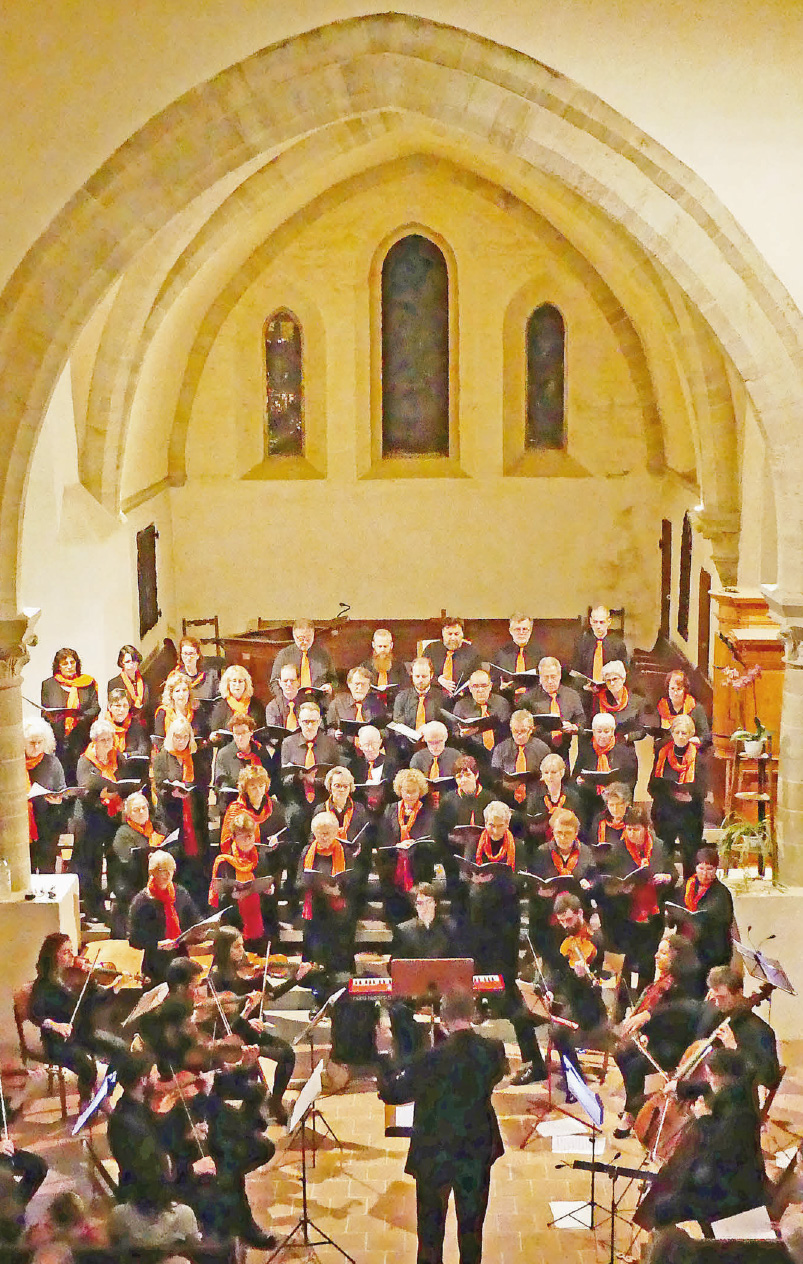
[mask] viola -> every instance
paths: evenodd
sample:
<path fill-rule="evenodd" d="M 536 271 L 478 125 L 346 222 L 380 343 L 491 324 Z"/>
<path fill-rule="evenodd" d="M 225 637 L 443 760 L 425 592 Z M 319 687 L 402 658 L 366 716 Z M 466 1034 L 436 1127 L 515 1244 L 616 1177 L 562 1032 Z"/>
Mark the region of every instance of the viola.
<path fill-rule="evenodd" d="M 154 1081 L 149 1086 L 147 1096 L 148 1104 L 153 1112 L 160 1115 L 168 1114 L 177 1104 L 185 1102 L 197 1096 L 204 1091 L 205 1083 L 202 1076 L 190 1071 L 180 1070 L 172 1079 Z"/>
<path fill-rule="evenodd" d="M 597 948 L 593 941 L 588 935 L 572 934 L 565 937 L 560 946 L 560 953 L 568 960 L 571 965 L 582 963 L 589 967 L 597 955 Z"/>

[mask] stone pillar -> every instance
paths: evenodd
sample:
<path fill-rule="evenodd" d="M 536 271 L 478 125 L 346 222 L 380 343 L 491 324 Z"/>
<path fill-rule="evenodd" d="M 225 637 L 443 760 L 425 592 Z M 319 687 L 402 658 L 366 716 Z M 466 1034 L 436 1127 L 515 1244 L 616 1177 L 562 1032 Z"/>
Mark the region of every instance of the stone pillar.
<path fill-rule="evenodd" d="M 780 634 L 785 644 L 785 671 L 779 745 L 778 826 L 779 876 L 784 885 L 803 887 L 803 596 L 784 592 L 777 587 L 768 585 L 763 588 L 771 612 L 781 625 Z"/>
<path fill-rule="evenodd" d="M 30 890 L 31 876 L 27 792 L 22 731 L 21 669 L 28 660 L 29 621 L 25 615 L 14 618 L 0 618 L 0 857 L 6 861 L 11 871 L 12 899 Z"/>

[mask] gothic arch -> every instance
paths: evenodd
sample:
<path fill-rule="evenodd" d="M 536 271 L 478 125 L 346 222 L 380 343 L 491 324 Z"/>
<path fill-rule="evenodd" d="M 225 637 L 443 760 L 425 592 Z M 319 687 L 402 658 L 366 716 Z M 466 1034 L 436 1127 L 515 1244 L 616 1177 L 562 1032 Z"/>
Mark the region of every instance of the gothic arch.
<path fill-rule="evenodd" d="M 471 34 L 409 16 L 381 15 L 336 23 L 264 50 L 191 90 L 132 136 L 68 203 L 28 253 L 0 298 L 0 391 L 5 402 L 0 433 L 8 456 L 0 489 L 0 601 L 13 610 L 20 513 L 28 465 L 47 401 L 75 338 L 96 305 L 141 250 L 208 190 L 294 141 L 340 121 L 364 120 L 390 112 L 504 153 L 511 166 L 554 177 L 613 222 L 680 286 L 748 387 L 767 445 L 776 489 L 780 587 L 803 591 L 803 556 L 799 548 L 803 480 L 790 453 L 789 435 L 801 429 L 801 321 L 779 282 L 731 216 L 693 173 L 595 96 L 529 58 Z"/>

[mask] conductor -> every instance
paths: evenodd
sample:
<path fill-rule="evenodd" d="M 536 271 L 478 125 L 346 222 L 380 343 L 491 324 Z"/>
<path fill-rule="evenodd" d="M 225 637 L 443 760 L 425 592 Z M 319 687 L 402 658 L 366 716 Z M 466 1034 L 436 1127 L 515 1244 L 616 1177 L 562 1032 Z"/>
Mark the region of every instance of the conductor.
<path fill-rule="evenodd" d="M 449 1032 L 446 1039 L 395 1072 L 380 1072 L 378 1083 L 380 1098 L 391 1105 L 415 1102 L 412 1136 L 405 1171 L 416 1178 L 418 1264 L 442 1264 L 445 1224 L 450 1192 L 454 1191 L 460 1264 L 477 1264 L 481 1260 L 483 1224 L 487 1208 L 492 1164 L 503 1152 L 503 1144 L 491 1097 L 493 1089 L 509 1070 L 502 1042 L 481 1036 L 472 1030 L 473 999 L 467 992 L 457 991 L 446 994 L 441 1004 L 441 1022 Z"/>

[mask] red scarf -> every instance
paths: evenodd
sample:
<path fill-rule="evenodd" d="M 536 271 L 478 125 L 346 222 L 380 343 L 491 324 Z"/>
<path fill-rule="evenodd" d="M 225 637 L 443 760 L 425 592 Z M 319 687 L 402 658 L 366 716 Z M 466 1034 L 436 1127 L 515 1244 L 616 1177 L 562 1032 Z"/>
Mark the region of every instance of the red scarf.
<path fill-rule="evenodd" d="M 200 848 L 196 831 L 192 808 L 192 793 L 181 797 L 182 815 L 182 834 L 184 855 L 193 858 L 198 857 Z M 194 779 L 194 767 L 191 751 L 185 750 L 171 752 L 180 765 L 181 771 L 181 780 L 186 784 L 192 784 Z"/>
<path fill-rule="evenodd" d="M 497 842 L 492 840 L 486 827 L 482 832 L 478 841 L 475 863 L 500 863 L 508 865 L 511 869 L 515 869 L 515 842 L 511 831 L 507 828 L 502 839 Z M 493 848 L 498 848 L 497 852 Z"/>
<path fill-rule="evenodd" d="M 87 674 L 79 675 L 69 679 L 59 672 L 55 672 L 54 678 L 67 693 L 67 697 L 64 704 L 66 708 L 77 709 L 80 705 L 79 689 L 97 686 L 94 678 Z M 77 725 L 79 717 L 68 716 L 64 721 L 64 729 L 65 735 L 69 735 Z"/>
<path fill-rule="evenodd" d="M 303 868 L 305 872 L 313 872 L 318 855 L 332 858 L 332 876 L 336 876 L 345 870 L 345 856 L 342 843 L 339 839 L 335 839 L 331 847 L 327 850 L 322 849 L 314 839 L 310 845 L 304 857 Z M 312 891 L 308 890 L 305 895 L 302 915 L 303 919 L 308 920 L 312 919 L 313 905 Z M 343 911 L 346 903 L 344 897 L 329 897 L 330 906 L 335 911 Z"/>
<path fill-rule="evenodd" d="M 84 752 L 85 758 L 97 769 L 106 780 L 117 781 L 118 751 L 112 746 L 108 761 L 105 765 L 100 763 L 96 750 L 94 741 L 90 743 Z M 104 804 L 109 817 L 116 817 L 122 809 L 122 799 L 118 794 L 110 793 L 108 800 Z"/>
<path fill-rule="evenodd" d="M 659 913 L 654 883 L 651 879 L 644 885 L 636 888 L 631 897 L 630 920 L 639 923 L 643 923 Z M 640 868 L 649 865 L 653 850 L 653 840 L 647 833 L 643 849 L 635 848 L 628 839 L 624 838 L 625 846 L 635 866 Z"/>
<path fill-rule="evenodd" d="M 29 836 L 31 842 L 38 840 L 38 831 L 36 826 L 33 805 L 33 801 L 29 798 L 27 802 L 28 810 Z M 44 756 L 43 753 L 33 759 L 25 756 L 25 762 L 28 784 L 28 790 L 30 791 L 32 784 L 30 773 L 42 760 Z"/>
<path fill-rule="evenodd" d="M 244 854 L 240 849 L 233 840 L 230 854 L 219 854 L 213 865 L 209 895 L 209 905 L 216 908 L 220 900 L 213 888 L 215 878 L 229 876 L 218 872 L 224 866 L 231 868 L 237 881 L 244 882 L 253 880 L 259 857 L 256 848 Z M 242 926 L 243 939 L 247 941 L 260 939 L 264 934 L 264 925 L 262 914 L 260 892 L 254 891 L 237 900 L 237 907 Z"/>
<path fill-rule="evenodd" d="M 696 875 L 693 875 L 687 882 L 685 887 L 684 900 L 685 907 L 692 912 L 696 911 L 700 902 L 710 889 L 714 882 L 704 886 L 700 883 Z"/>
<path fill-rule="evenodd" d="M 564 858 L 558 848 L 552 847 L 551 854 L 553 864 L 559 876 L 564 876 L 571 875 L 576 867 L 580 857 L 579 846 L 576 840 L 568 856 Z"/>
<path fill-rule="evenodd" d="M 400 835 L 400 842 L 412 841 L 412 829 L 423 805 L 420 799 L 416 805 L 409 814 L 401 799 L 397 805 L 397 817 Z M 411 857 L 409 850 L 400 850 L 397 854 L 397 859 L 394 883 L 404 891 L 409 891 L 413 885 L 413 877 Z"/>
<path fill-rule="evenodd" d="M 612 696 L 607 688 L 598 695 L 599 699 L 599 707 L 601 712 L 610 713 L 618 713 L 623 711 L 627 706 L 629 698 L 627 687 L 623 687 L 621 700 L 618 703 L 610 700 Z"/>
<path fill-rule="evenodd" d="M 142 708 L 144 701 L 145 684 L 138 668 L 135 675 L 135 682 L 132 684 L 125 672 L 121 672 L 121 679 L 124 687 L 129 697 L 132 707 L 138 711 Z"/>
<path fill-rule="evenodd" d="M 129 712 L 122 724 L 118 724 L 113 718 L 109 710 L 104 713 L 104 719 L 111 723 L 115 730 L 114 741 L 114 747 L 117 752 L 121 754 L 125 753 L 126 747 L 127 736 L 131 723 L 132 717 Z"/>
<path fill-rule="evenodd" d="M 149 895 L 163 906 L 165 916 L 166 938 L 175 940 L 181 933 L 181 928 L 175 905 L 176 893 L 175 887 L 172 880 L 164 890 L 159 888 L 154 884 L 152 876 L 148 880 L 147 888 Z"/>
<path fill-rule="evenodd" d="M 675 753 L 674 742 L 670 740 L 660 750 L 656 760 L 654 776 L 663 777 L 666 763 L 678 774 L 678 784 L 689 784 L 694 782 L 695 774 L 697 747 L 693 742 L 689 742 L 680 760 Z"/>
<path fill-rule="evenodd" d="M 695 698 L 686 692 L 680 711 L 675 711 L 668 697 L 661 698 L 658 703 L 657 710 L 662 722 L 662 727 L 668 729 L 676 716 L 683 714 L 689 715 L 697 704 Z"/>

